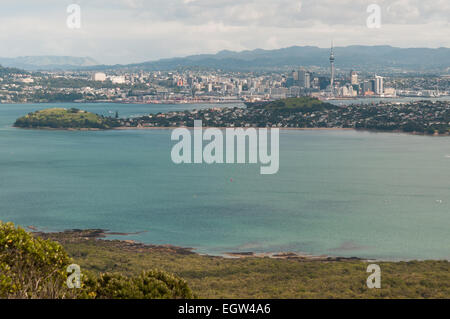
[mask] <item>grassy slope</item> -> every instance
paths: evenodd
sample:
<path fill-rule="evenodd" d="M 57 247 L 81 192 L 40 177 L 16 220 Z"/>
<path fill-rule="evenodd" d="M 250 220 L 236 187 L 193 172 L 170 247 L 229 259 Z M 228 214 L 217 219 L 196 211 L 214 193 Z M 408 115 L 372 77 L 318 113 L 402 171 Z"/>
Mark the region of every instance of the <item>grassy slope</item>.
<path fill-rule="evenodd" d="M 126 274 L 136 274 L 146 269 L 160 269 L 177 274 L 186 280 L 195 293 L 201 298 L 405 298 L 450 298 L 450 263 L 446 261 L 407 262 L 391 263 L 387 262 L 379 263 L 382 270 L 382 289 L 369 290 L 366 286 L 366 280 L 369 275 L 366 271 L 368 263 L 361 261 L 310 261 L 302 259 L 284 259 L 254 258 L 232 259 L 199 255 L 162 247 L 138 247 L 119 241 L 107 241 L 91 239 L 62 242 L 67 251 L 82 268 L 97 272 L 120 272 Z"/>
<path fill-rule="evenodd" d="M 20 118 L 16 121 L 15 126 L 22 127 L 40 127 L 63 128 L 109 128 L 109 126 L 105 119 L 96 114 L 80 110 L 59 108 L 51 108 L 32 113 Z"/>

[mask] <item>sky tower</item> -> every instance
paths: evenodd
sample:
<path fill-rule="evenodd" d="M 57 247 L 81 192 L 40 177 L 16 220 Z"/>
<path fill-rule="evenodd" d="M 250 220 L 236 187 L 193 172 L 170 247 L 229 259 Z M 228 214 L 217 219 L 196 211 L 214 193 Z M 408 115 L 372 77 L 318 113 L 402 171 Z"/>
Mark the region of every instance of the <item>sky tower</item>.
<path fill-rule="evenodd" d="M 335 71 L 334 60 L 335 62 L 334 49 L 333 43 L 332 41 L 331 48 L 330 60 L 331 70 L 331 77 L 330 81 L 331 91 L 334 92 L 334 85 Z"/>

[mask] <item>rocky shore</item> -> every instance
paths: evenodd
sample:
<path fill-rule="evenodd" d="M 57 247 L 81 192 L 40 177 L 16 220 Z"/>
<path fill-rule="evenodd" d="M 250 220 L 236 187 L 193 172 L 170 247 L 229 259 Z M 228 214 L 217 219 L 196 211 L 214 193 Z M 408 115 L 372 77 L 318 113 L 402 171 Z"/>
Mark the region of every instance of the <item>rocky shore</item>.
<path fill-rule="evenodd" d="M 141 234 L 142 232 L 127 233 L 113 232 L 103 229 L 73 229 L 60 232 L 45 232 L 39 231 L 35 226 L 28 226 L 35 236 L 56 241 L 62 244 L 84 242 L 93 240 L 100 246 L 108 246 L 129 251 L 142 252 L 160 251 L 177 254 L 195 254 L 202 255 L 195 252 L 193 248 L 187 247 L 181 247 L 170 245 L 160 245 L 146 244 L 131 240 L 126 240 L 108 239 L 108 236 L 125 236 Z M 363 260 L 357 257 L 339 257 L 322 255 L 318 256 L 306 255 L 293 252 L 258 253 L 254 252 L 227 252 L 221 256 L 227 258 L 262 258 L 285 259 L 291 259 L 313 261 L 348 261 Z"/>

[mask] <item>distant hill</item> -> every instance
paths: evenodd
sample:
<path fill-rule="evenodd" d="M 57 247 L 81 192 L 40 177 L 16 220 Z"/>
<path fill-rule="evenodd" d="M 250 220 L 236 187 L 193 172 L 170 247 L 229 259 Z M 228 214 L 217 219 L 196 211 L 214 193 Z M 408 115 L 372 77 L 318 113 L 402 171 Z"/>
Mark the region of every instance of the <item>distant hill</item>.
<path fill-rule="evenodd" d="M 1 64 L 0 67 L 0 77 L 4 77 L 5 76 L 7 77 L 11 75 L 12 74 L 26 74 L 27 72 L 21 69 L 13 68 L 3 67 Z"/>
<path fill-rule="evenodd" d="M 214 54 L 203 54 L 124 65 L 99 65 L 94 59 L 87 57 L 53 56 L 29 56 L 14 58 L 0 58 L 0 65 L 24 69 L 29 71 L 44 70 L 72 70 L 76 69 L 89 70 L 144 70 L 148 71 L 159 70 L 171 70 L 193 68 L 218 69 L 233 71 L 250 71 L 287 70 L 301 66 L 308 67 L 329 67 L 329 61 L 330 49 L 311 46 L 293 46 L 286 48 L 271 50 L 260 49 L 237 52 L 225 50 Z M 379 71 L 405 70 L 412 71 L 446 73 L 450 72 L 450 48 L 400 48 L 389 46 L 355 46 L 335 47 L 336 65 L 337 69 L 355 69 L 361 71 Z"/>
<path fill-rule="evenodd" d="M 276 50 L 266 50 L 258 49 L 250 51 L 235 52 L 231 51 L 222 51 L 216 54 L 208 54 L 194 55 L 181 58 L 161 59 L 161 60 L 123 66 L 115 66 L 115 68 L 132 68 L 148 70 L 170 70 L 182 68 L 198 67 L 231 70 L 262 70 L 285 69 L 298 66 L 309 66 L 328 67 L 329 61 L 330 49 L 310 46 L 295 46 Z M 427 48 L 399 48 L 388 46 L 349 46 L 335 48 L 336 64 L 337 68 L 354 68 L 360 70 L 382 70 L 388 68 L 393 69 L 398 68 L 421 71 L 432 70 L 450 70 L 450 48 L 444 48 L 433 49 Z"/>
<path fill-rule="evenodd" d="M 10 67 L 19 68 L 31 71 L 42 70 L 53 70 L 62 69 L 60 70 L 76 69 L 82 67 L 86 67 L 93 66 L 98 64 L 95 60 L 89 57 L 56 56 L 22 56 L 24 57 L 10 58 L 0 58 L 0 64 L 6 67 Z"/>

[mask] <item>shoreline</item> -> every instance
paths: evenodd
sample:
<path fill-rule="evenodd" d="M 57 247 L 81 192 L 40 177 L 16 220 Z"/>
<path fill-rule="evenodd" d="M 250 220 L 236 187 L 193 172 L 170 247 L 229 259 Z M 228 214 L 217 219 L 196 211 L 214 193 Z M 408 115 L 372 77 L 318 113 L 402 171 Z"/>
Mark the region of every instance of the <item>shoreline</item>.
<path fill-rule="evenodd" d="M 292 253 L 282 253 L 267 255 L 248 253 L 233 253 L 229 256 L 220 256 L 200 254 L 188 248 L 183 248 L 167 245 L 153 245 L 138 243 L 124 238 L 112 239 L 102 237 L 112 233 L 98 228 L 97 230 L 76 230 L 54 233 L 33 233 L 51 241 L 59 242 L 73 263 L 79 265 L 81 271 L 98 275 L 108 273 L 129 276 L 139 276 L 144 271 L 159 269 L 182 278 L 199 298 L 216 299 L 292 299 L 319 298 L 343 298 L 347 299 L 366 298 L 448 298 L 450 294 L 450 262 L 443 260 L 387 261 L 371 259 L 331 258 L 308 256 L 302 257 Z M 366 286 L 368 264 L 378 264 L 382 270 L 382 290 L 369 290 Z"/>
<path fill-rule="evenodd" d="M 17 105 L 24 104 L 22 105 L 43 104 L 60 104 L 64 103 L 71 104 L 113 104 L 136 105 L 182 105 L 205 104 L 235 104 L 254 103 L 247 101 L 240 100 L 222 101 L 175 101 L 167 100 L 147 102 L 121 101 L 105 101 L 99 100 L 97 101 L 76 101 L 44 102 L 39 101 L 33 102 L 16 102 L 0 103 L 0 105 Z M 445 100 L 450 98 L 450 95 L 435 96 L 437 97 L 429 96 L 430 97 L 422 96 L 369 96 L 347 97 L 343 97 L 341 98 L 337 97 L 329 99 L 327 98 L 323 98 L 324 101 L 351 101 L 364 100 L 369 101 L 378 99 L 385 100 L 417 99 L 424 100 L 424 101 L 437 99 L 440 100 Z M 271 102 L 269 101 L 261 101 L 264 102 Z"/>
<path fill-rule="evenodd" d="M 356 130 L 358 129 L 350 128 L 337 128 L 339 127 L 333 128 L 292 128 L 270 127 L 215 127 L 205 126 L 201 128 L 204 129 L 209 129 L 211 128 L 224 130 L 230 128 L 238 129 L 239 128 L 245 129 L 252 128 L 258 129 L 259 128 L 264 128 L 271 129 L 278 128 L 281 130 L 336 130 Z M 168 127 L 119 127 L 111 129 L 113 130 L 172 130 L 180 128 L 193 129 L 194 129 L 194 127 L 188 126 L 172 126 Z"/>
<path fill-rule="evenodd" d="M 197 248 L 177 246 L 169 244 L 149 244 L 133 240 L 119 239 L 110 239 L 109 236 L 124 236 L 140 234 L 147 231 L 142 231 L 129 233 L 115 232 L 104 229 L 71 229 L 62 231 L 50 232 L 40 231 L 36 226 L 27 226 L 33 235 L 59 242 L 61 245 L 68 244 L 73 244 L 92 241 L 97 246 L 108 245 L 112 245 L 117 248 L 131 252 L 140 253 L 144 251 L 150 252 L 155 251 L 178 255 L 193 255 L 211 258 L 236 259 L 246 259 L 253 258 L 262 259 L 267 258 L 275 260 L 291 260 L 315 262 L 347 262 L 352 261 L 367 262 L 371 261 L 397 263 L 416 261 L 428 261 L 428 259 L 424 260 L 416 259 L 399 259 L 365 258 L 354 256 L 349 257 L 330 255 L 313 255 L 289 251 L 267 252 L 254 252 L 250 251 L 244 252 L 225 252 L 220 254 L 202 253 L 196 251 Z M 429 259 L 432 261 L 449 261 L 445 259 Z"/>
<path fill-rule="evenodd" d="M 115 239 L 107 238 L 110 236 L 123 236 L 134 235 L 146 232 L 144 231 L 129 233 L 113 232 L 106 229 L 72 229 L 56 232 L 46 232 L 38 230 L 36 226 L 27 226 L 33 235 L 46 239 L 50 239 L 59 242 L 62 246 L 66 243 L 72 243 L 83 242 L 91 240 L 100 246 L 105 243 L 114 244 L 123 249 L 139 252 L 143 250 L 152 250 L 165 251 L 177 254 L 194 254 L 200 256 L 215 258 L 234 259 L 259 258 L 282 259 L 291 259 L 309 261 L 365 261 L 370 260 L 357 257 L 344 257 L 324 255 L 311 255 L 292 252 L 268 252 L 262 253 L 250 252 L 226 252 L 218 255 L 201 253 L 194 251 L 197 249 L 190 247 L 184 247 L 167 244 L 158 245 L 152 244 L 148 244 L 133 240 Z"/>
<path fill-rule="evenodd" d="M 211 128 L 223 130 L 229 128 L 233 128 L 235 129 L 240 128 L 244 129 L 253 128 L 257 129 L 260 128 L 273 129 L 277 128 L 281 131 L 355 131 L 359 132 L 382 133 L 386 133 L 401 134 L 421 136 L 436 137 L 443 137 L 450 136 L 450 133 L 444 134 L 428 134 L 420 132 L 407 132 L 399 130 L 395 130 L 391 131 L 387 130 L 382 130 L 358 128 L 322 127 L 303 128 L 291 127 L 212 127 L 206 126 L 201 129 L 207 129 Z M 110 129 L 90 128 L 62 128 L 40 127 L 22 127 L 10 126 L 13 128 L 31 130 L 58 131 L 114 131 L 137 130 L 172 130 L 180 128 L 185 128 L 193 131 L 194 127 L 184 126 L 171 126 L 167 127 L 161 126 L 149 127 L 145 126 L 135 127 L 125 127 L 127 126 L 108 128 Z"/>
<path fill-rule="evenodd" d="M 382 130 L 359 128 L 354 128 L 332 127 L 310 127 L 312 128 L 304 127 L 213 127 L 205 126 L 201 129 L 208 129 L 210 128 L 224 130 L 228 128 L 233 128 L 235 129 L 240 128 L 244 129 L 253 128 L 258 129 L 260 128 L 273 129 L 277 128 L 281 131 L 340 131 L 357 131 L 361 132 L 382 133 L 407 134 L 408 135 L 431 136 L 430 137 L 436 136 L 440 137 L 449 136 L 450 134 L 429 134 L 418 132 L 407 132 L 399 130 Z M 184 128 L 193 130 L 194 127 L 185 126 L 181 126 L 175 127 L 169 126 L 171 127 L 122 127 L 112 128 L 112 130 L 173 130 L 179 128 Z"/>
<path fill-rule="evenodd" d="M 0 103 L 0 105 L 26 105 L 43 104 L 41 105 L 50 104 L 88 104 L 86 105 L 95 104 L 112 104 L 135 105 L 184 105 L 207 104 L 244 104 L 244 101 L 237 100 L 235 101 L 224 101 L 214 102 L 206 101 L 186 102 L 164 101 L 160 103 L 154 101 L 150 103 L 138 102 L 111 101 L 92 101 L 74 102 L 76 101 L 68 102 L 18 102 Z"/>

